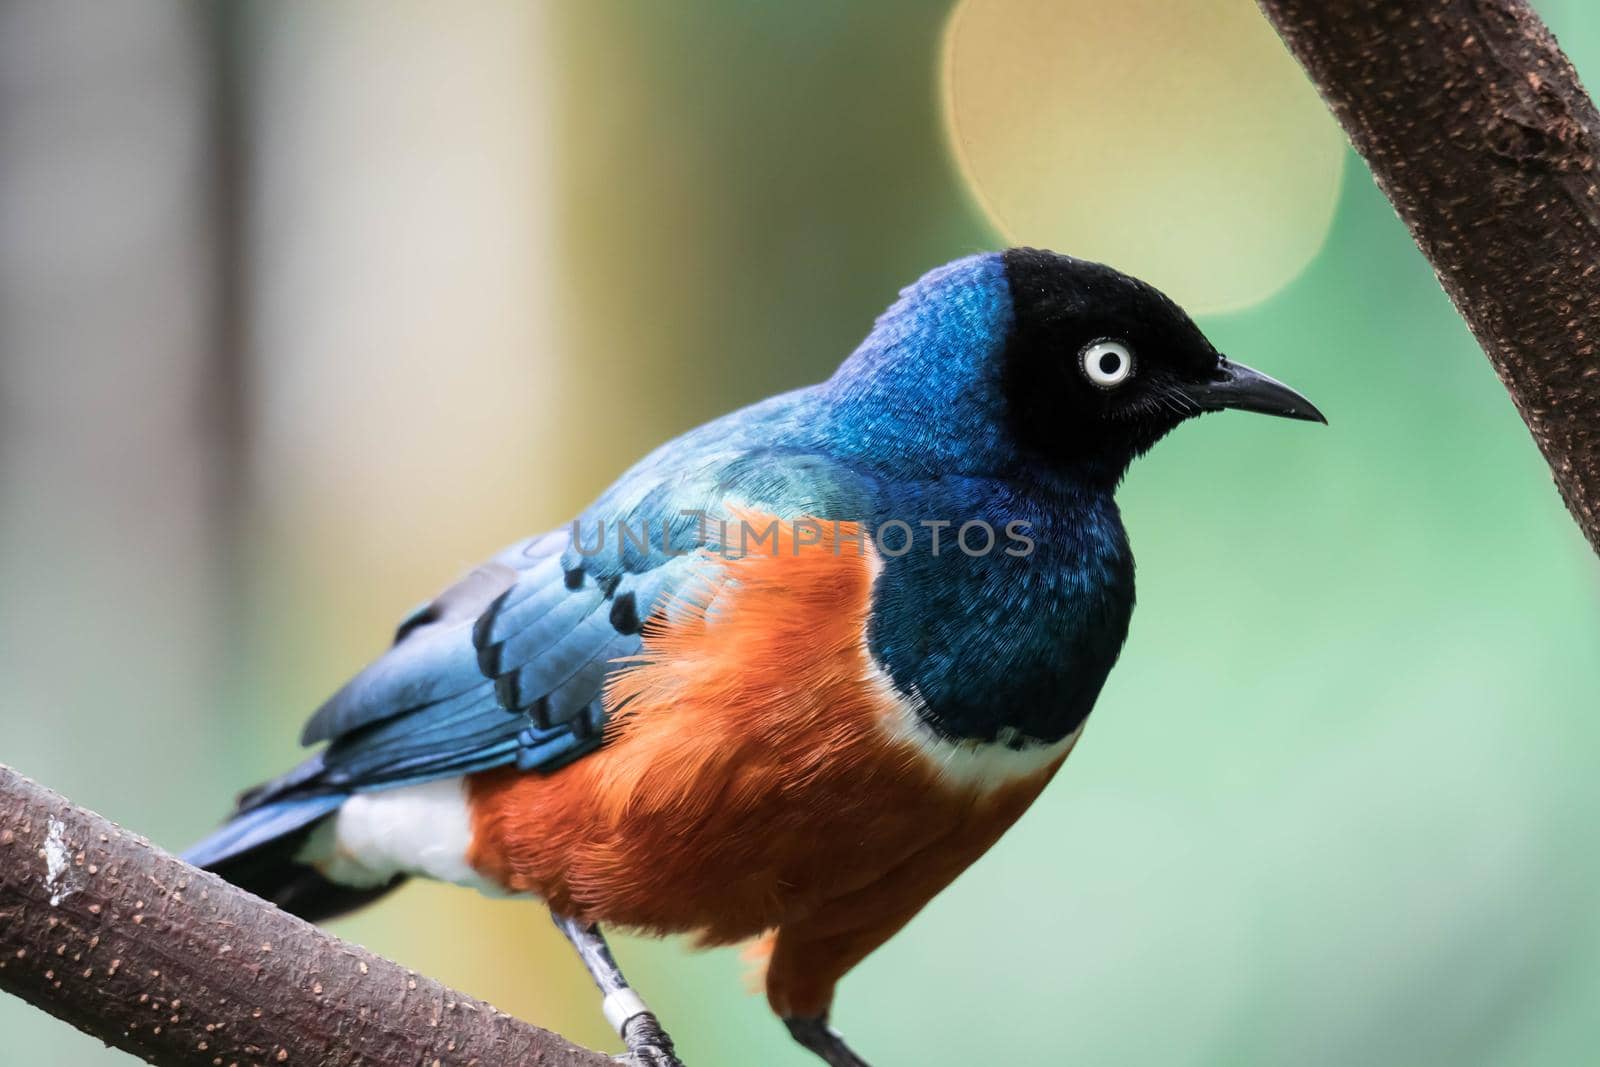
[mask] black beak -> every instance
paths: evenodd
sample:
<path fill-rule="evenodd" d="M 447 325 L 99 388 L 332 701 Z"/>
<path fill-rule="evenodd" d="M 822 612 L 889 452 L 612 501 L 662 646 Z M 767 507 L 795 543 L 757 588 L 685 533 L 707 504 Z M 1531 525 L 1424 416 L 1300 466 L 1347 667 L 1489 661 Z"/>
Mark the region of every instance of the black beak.
<path fill-rule="evenodd" d="M 1220 361 L 1211 380 L 1184 386 L 1182 391 L 1203 410 L 1235 409 L 1294 419 L 1327 423 L 1326 419 L 1314 405 L 1299 393 L 1280 382 L 1247 366 L 1230 361 L 1224 357 Z"/>

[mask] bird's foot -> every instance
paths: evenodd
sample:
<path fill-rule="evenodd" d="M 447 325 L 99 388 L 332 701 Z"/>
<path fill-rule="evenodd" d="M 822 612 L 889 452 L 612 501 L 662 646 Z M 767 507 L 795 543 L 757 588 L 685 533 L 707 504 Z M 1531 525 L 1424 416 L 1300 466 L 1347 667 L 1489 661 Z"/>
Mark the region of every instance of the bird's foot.
<path fill-rule="evenodd" d="M 612 1061 L 622 1067 L 683 1067 L 682 1063 L 672 1052 L 658 1047 L 642 1046 L 640 1049 L 614 1057 Z"/>
<path fill-rule="evenodd" d="M 684 1067 L 676 1055 L 673 1042 L 653 1013 L 644 1012 L 630 1018 L 623 1026 L 623 1037 L 629 1049 L 627 1056 L 618 1058 L 619 1063 L 627 1064 L 631 1067 Z"/>
<path fill-rule="evenodd" d="M 842 1037 L 828 1025 L 827 1014 L 813 1017 L 787 1017 L 783 1020 L 795 1040 L 822 1059 L 830 1067 L 870 1067 L 844 1041 Z"/>

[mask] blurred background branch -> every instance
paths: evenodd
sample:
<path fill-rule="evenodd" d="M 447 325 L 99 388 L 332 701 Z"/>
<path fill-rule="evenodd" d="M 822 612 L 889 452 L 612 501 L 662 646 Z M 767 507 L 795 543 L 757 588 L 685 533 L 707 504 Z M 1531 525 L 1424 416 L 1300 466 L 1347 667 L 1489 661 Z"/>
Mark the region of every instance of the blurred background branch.
<path fill-rule="evenodd" d="M 611 1067 L 611 1057 L 588 1051 L 326 933 L 176 858 L 0 764 L 0 990 L 14 994 L 100 1040 L 161 1067 L 210 1067 L 221 1062 L 344 1067 L 361 1064 L 539 1065 L 543 1067 Z"/>
<path fill-rule="evenodd" d="M 1261 6 L 1312 78 L 1410 231 L 1498 373 L 1550 467 L 1566 505 L 1596 550 L 1600 550 L 1600 185 L 1600 115 L 1549 29 L 1525 0 L 1407 0 L 1260 0 Z"/>

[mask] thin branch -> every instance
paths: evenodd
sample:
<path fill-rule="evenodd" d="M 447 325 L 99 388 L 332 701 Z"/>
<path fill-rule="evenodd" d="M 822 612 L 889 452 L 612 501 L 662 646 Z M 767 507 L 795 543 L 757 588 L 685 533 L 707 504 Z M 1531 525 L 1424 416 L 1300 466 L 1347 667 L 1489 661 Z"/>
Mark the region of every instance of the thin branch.
<path fill-rule="evenodd" d="M 1524 0 L 1258 0 L 1263 10 L 1308 73 L 1414 237 L 1501 378 L 1550 466 L 1560 493 L 1592 545 L 1600 552 L 1600 182 L 1600 115 L 1548 29 Z"/>
<path fill-rule="evenodd" d="M 0 987 L 103 1041 L 163 1067 L 228 1065 L 327 1067 L 418 1065 L 609 1067 L 610 1058 L 584 1049 L 343 941 L 195 868 L 0 765 Z"/>

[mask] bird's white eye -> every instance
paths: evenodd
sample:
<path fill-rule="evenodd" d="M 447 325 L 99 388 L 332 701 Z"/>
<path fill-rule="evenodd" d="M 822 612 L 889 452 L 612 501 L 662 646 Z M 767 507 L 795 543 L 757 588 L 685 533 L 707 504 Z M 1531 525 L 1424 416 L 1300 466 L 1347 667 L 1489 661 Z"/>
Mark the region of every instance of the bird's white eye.
<path fill-rule="evenodd" d="M 1133 368 L 1133 355 L 1123 342 L 1112 340 L 1101 340 L 1090 344 L 1082 350 L 1081 358 L 1083 370 L 1091 382 L 1098 386 L 1108 388 L 1118 386 L 1131 375 Z"/>

